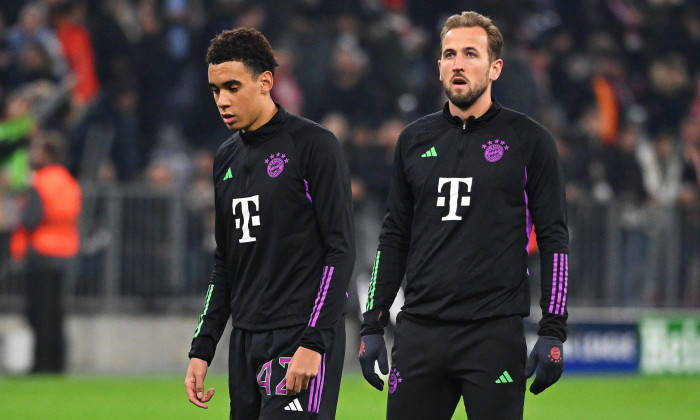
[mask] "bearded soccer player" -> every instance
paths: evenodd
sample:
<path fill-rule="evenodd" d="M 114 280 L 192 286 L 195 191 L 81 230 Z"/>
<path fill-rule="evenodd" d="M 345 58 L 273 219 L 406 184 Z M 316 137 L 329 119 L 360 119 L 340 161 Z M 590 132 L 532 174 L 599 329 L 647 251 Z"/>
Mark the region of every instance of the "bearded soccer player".
<path fill-rule="evenodd" d="M 451 419 L 461 396 L 469 419 L 522 419 L 527 376 L 537 372 L 529 391 L 537 394 L 557 381 L 563 372 L 563 343 L 566 338 L 568 267 L 568 234 L 563 180 L 555 144 L 549 133 L 529 117 L 501 106 L 491 94 L 491 84 L 501 75 L 503 36 L 490 19 L 472 11 L 449 17 L 441 33 L 441 56 L 438 62 L 439 74 L 448 100 L 442 111 L 424 117 L 408 125 L 401 134 L 396 147 L 391 186 L 365 311 L 359 356 L 365 378 L 381 391 L 384 382 L 374 371 L 376 360 L 382 373 L 389 373 L 387 419 Z M 538 340 L 528 360 L 522 317 L 529 316 L 530 300 L 526 250 L 534 222 L 541 256 L 541 317 Z M 405 301 L 396 326 L 390 373 L 383 335 L 391 306 L 405 274 Z"/>
<path fill-rule="evenodd" d="M 212 40 L 206 55 L 209 85 L 223 122 L 235 133 L 221 145 L 216 154 L 213 171 L 216 214 L 216 251 L 204 308 L 193 337 L 185 383 L 189 401 L 205 409 L 215 390 L 204 391 L 204 379 L 228 319 L 233 325 L 229 349 L 230 419 L 334 419 L 345 350 L 344 307 L 347 299 L 346 291 L 354 262 L 354 233 L 349 173 L 340 145 L 332 133 L 318 124 L 287 112 L 270 98 L 276 63 L 269 41 L 257 30 L 240 28 L 223 32 Z"/>

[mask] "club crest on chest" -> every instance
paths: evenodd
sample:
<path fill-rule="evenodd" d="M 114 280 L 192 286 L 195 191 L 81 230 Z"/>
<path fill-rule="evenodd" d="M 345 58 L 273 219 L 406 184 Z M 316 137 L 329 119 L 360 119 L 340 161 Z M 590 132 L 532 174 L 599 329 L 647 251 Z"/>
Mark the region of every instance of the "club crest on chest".
<path fill-rule="evenodd" d="M 265 164 L 267 164 L 267 173 L 270 178 L 275 178 L 279 176 L 284 170 L 285 164 L 289 162 L 289 158 L 283 153 L 278 152 L 275 154 L 270 154 L 269 157 L 264 160 Z"/>
<path fill-rule="evenodd" d="M 484 149 L 484 158 L 489 162 L 495 162 L 501 159 L 509 148 L 509 146 L 502 140 L 497 139 L 492 141 L 488 141 L 486 144 L 482 144 L 482 149 Z"/>

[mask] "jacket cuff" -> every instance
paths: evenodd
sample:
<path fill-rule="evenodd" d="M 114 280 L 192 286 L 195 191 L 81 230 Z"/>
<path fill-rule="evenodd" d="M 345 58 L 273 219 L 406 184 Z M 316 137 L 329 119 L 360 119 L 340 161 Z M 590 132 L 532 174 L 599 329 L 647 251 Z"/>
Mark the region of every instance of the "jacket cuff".
<path fill-rule="evenodd" d="M 554 337 L 565 343 L 567 337 L 567 333 L 566 316 L 555 315 L 553 314 L 544 314 L 539 324 L 538 335 L 541 336 L 549 336 Z"/>
<path fill-rule="evenodd" d="M 335 324 L 333 326 L 326 328 L 311 327 L 307 326 L 304 331 L 299 344 L 300 346 L 317 352 L 320 354 L 324 354 L 333 341 L 335 328 Z M 344 322 L 342 316 L 338 322 Z"/>
<path fill-rule="evenodd" d="M 214 357 L 215 353 L 215 349 L 210 340 L 203 337 L 192 340 L 191 351 L 187 354 L 189 358 L 193 358 L 193 357 L 204 360 L 210 365 Z"/>
<path fill-rule="evenodd" d="M 378 307 L 364 313 L 363 316 L 363 322 L 360 335 L 362 336 L 379 334 L 383 336 L 384 330 L 390 319 L 390 314 L 388 308 Z"/>

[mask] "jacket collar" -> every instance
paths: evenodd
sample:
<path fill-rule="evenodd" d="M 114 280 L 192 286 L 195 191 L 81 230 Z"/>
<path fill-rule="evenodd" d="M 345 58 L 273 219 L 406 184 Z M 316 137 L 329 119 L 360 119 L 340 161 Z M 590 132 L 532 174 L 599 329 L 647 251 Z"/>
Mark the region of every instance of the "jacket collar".
<path fill-rule="evenodd" d="M 479 128 L 483 126 L 493 119 L 500 111 L 502 107 L 495 97 L 491 95 L 492 105 L 483 115 L 478 118 L 470 117 L 467 119 L 466 124 L 458 117 L 451 114 L 449 110 L 449 102 L 446 102 L 443 109 L 443 116 L 449 123 L 457 128 L 462 129 L 471 130 Z"/>
<path fill-rule="evenodd" d="M 285 123 L 289 116 L 288 112 L 279 104 L 275 103 L 277 111 L 273 117 L 266 123 L 257 129 L 252 131 L 243 132 L 239 131 L 242 140 L 246 143 L 257 143 L 265 141 L 274 136 L 284 123 Z"/>

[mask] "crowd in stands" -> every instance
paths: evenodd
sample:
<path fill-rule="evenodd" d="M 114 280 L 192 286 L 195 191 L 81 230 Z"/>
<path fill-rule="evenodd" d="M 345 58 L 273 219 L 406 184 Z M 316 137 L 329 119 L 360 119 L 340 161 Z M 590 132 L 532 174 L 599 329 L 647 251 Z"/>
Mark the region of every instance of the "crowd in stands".
<path fill-rule="evenodd" d="M 493 87 L 496 100 L 541 122 L 555 136 L 567 182 L 567 199 L 574 205 L 612 202 L 619 204 L 626 231 L 623 239 L 629 303 L 640 296 L 635 278 L 653 243 L 663 243 L 668 232 L 663 211 L 670 205 L 688 207 L 688 238 L 700 237 L 700 3 L 689 0 L 470 0 L 337 0 L 14 0 L 0 3 L 0 230 L 8 231 L 16 220 L 11 197 L 26 186 L 29 174 L 26 159 L 27 139 L 41 130 L 59 130 L 70 148 L 68 167 L 82 182 L 119 183 L 140 182 L 155 186 L 186 189 L 191 207 L 208 213 L 211 200 L 209 168 L 216 148 L 229 134 L 219 117 L 207 85 L 204 55 L 210 39 L 222 30 L 240 26 L 259 28 L 269 39 L 279 60 L 272 97 L 288 110 L 320 122 L 332 130 L 347 150 L 358 217 L 359 266 L 371 266 L 383 205 L 387 192 L 393 148 L 402 126 L 418 117 L 441 109 L 445 101 L 438 77 L 439 33 L 446 16 L 472 9 L 493 18 L 505 36 L 503 73 Z M 687 304 L 700 306 L 700 249 L 684 247 Z M 641 298 L 653 303 L 661 291 L 648 283 Z"/>

